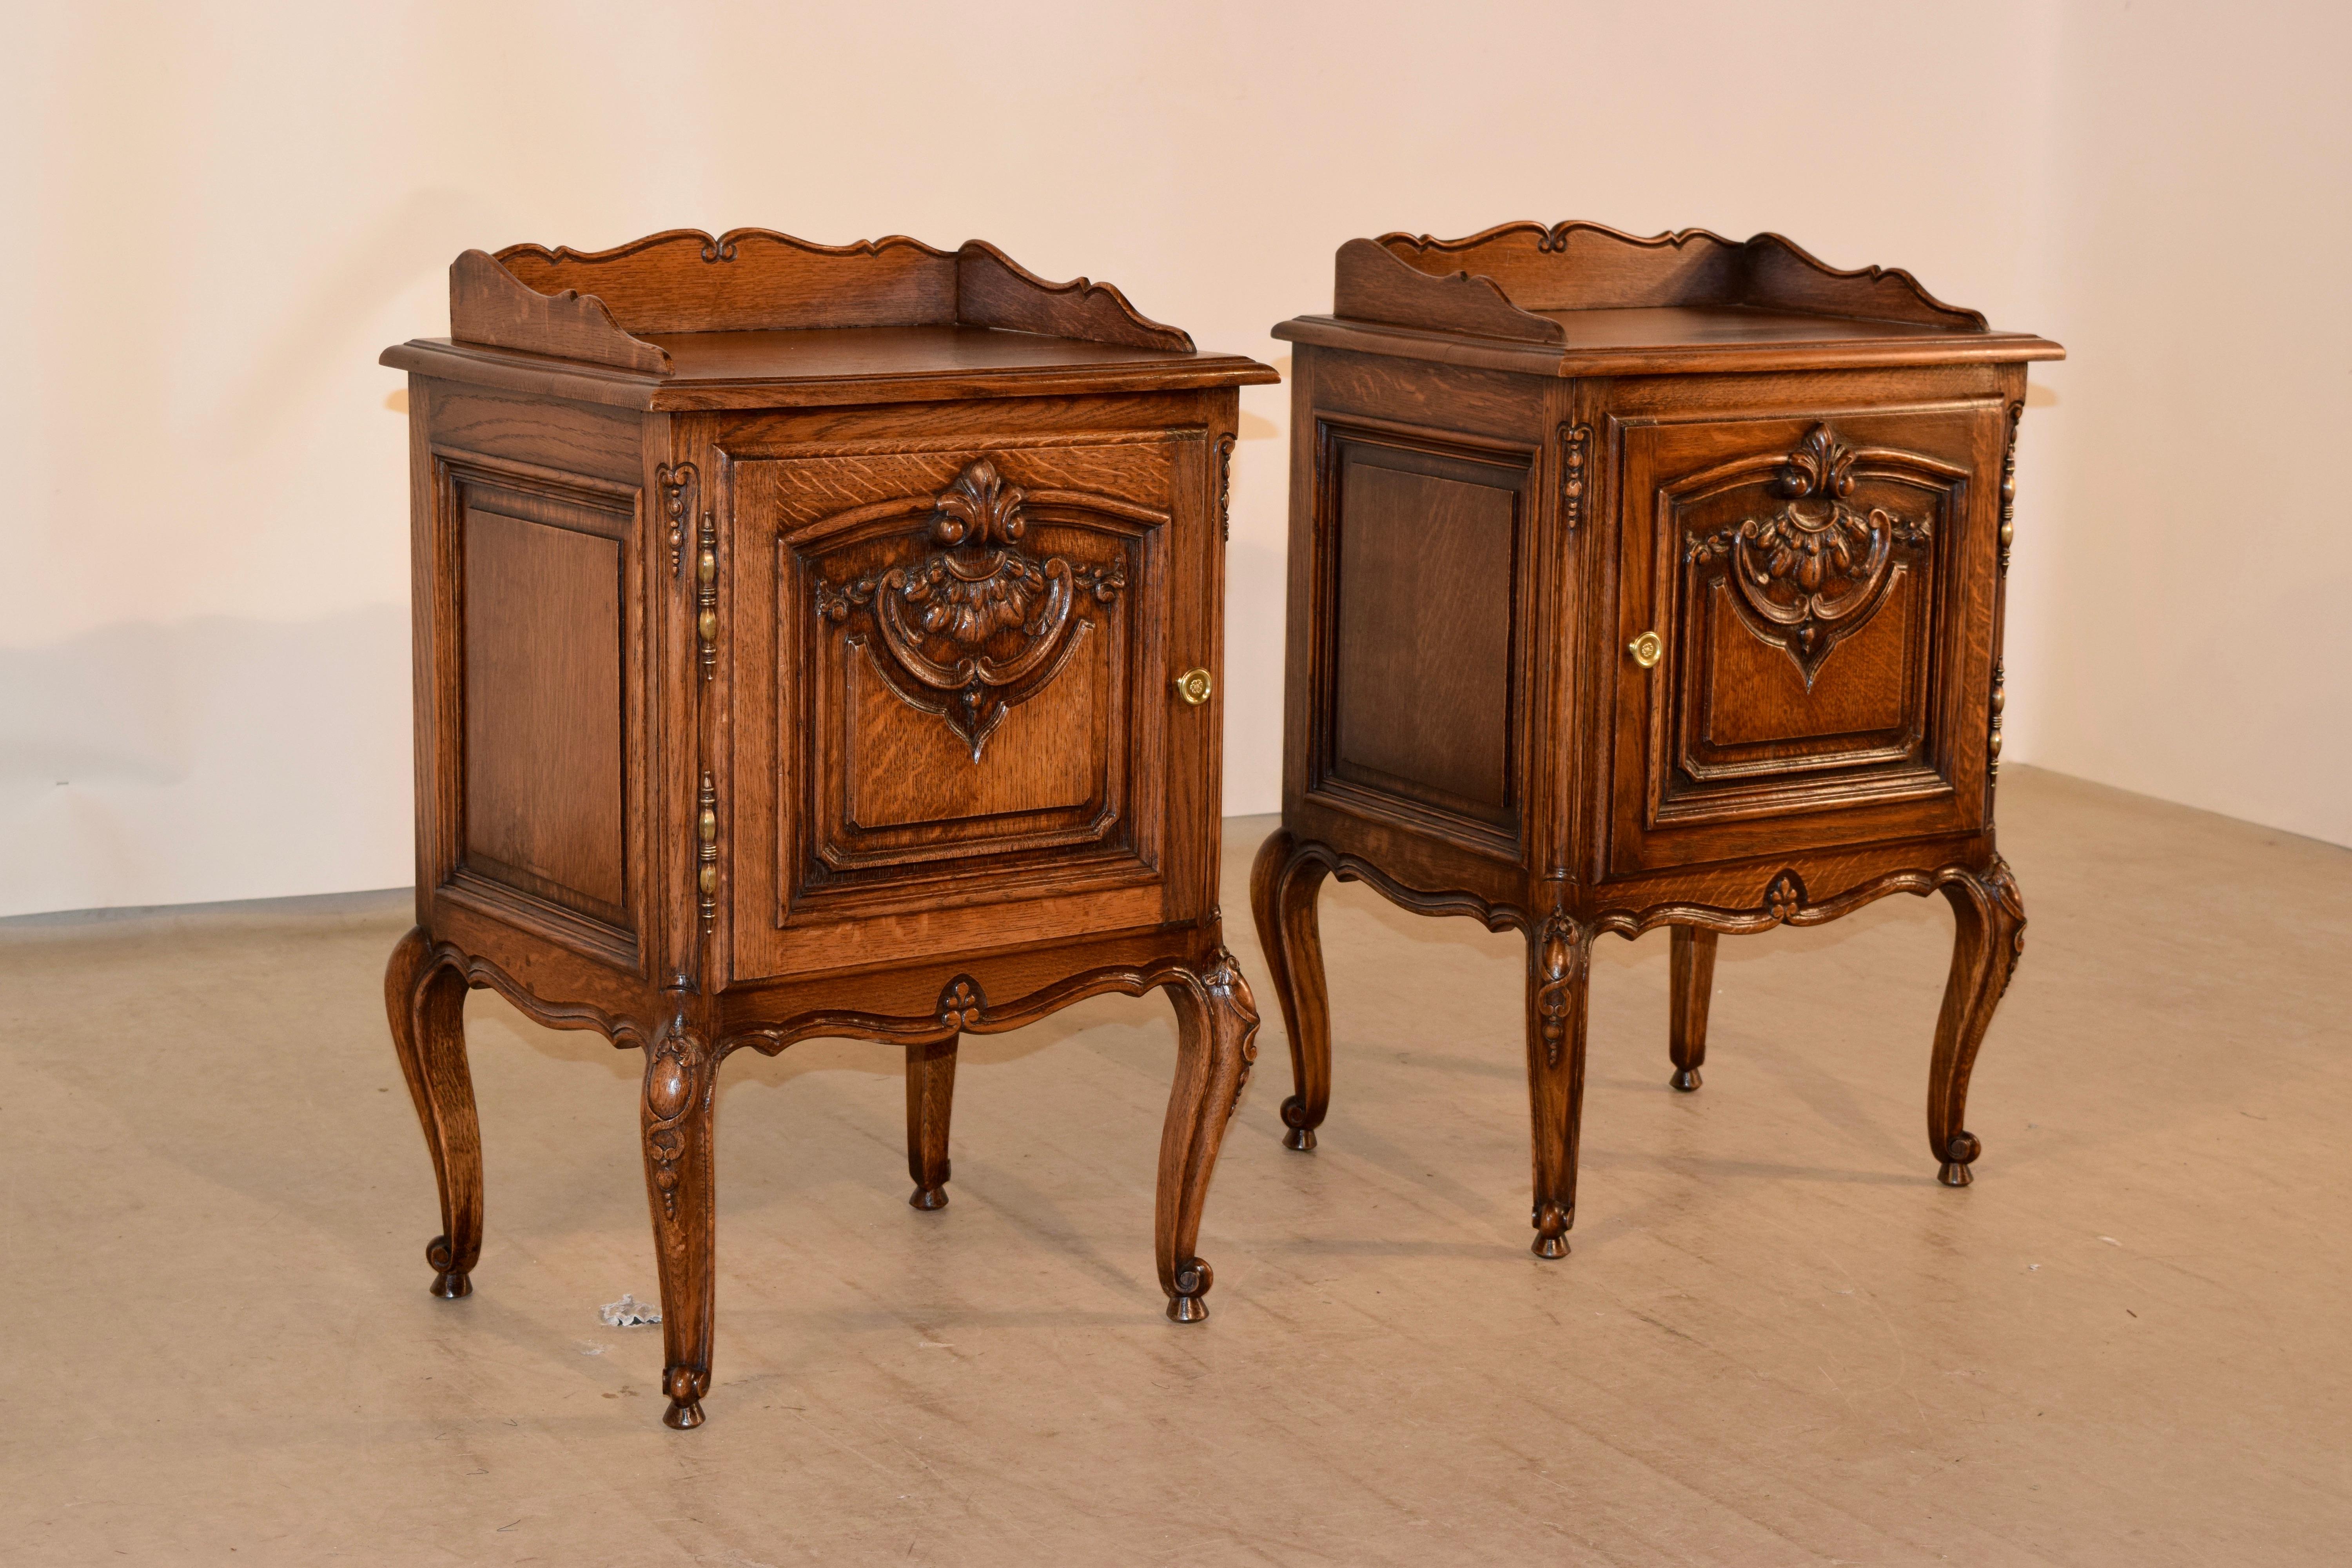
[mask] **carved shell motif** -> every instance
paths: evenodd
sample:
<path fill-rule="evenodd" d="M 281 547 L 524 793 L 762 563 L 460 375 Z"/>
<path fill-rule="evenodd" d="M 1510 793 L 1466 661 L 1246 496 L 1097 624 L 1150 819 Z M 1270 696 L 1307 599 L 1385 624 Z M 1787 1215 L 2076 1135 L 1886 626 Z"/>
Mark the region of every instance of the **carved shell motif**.
<path fill-rule="evenodd" d="M 1866 624 L 1887 595 L 1895 545 L 1924 547 L 1930 539 L 1929 523 L 1902 519 L 1879 507 L 1861 513 L 1843 500 L 1853 490 L 1854 453 L 1822 423 L 1785 459 L 1778 482 L 1788 501 L 1777 513 L 1748 519 L 1689 542 L 1685 559 L 1695 566 L 1725 559 L 1741 616 L 1759 637 L 1783 649 L 1796 664 L 1809 690 L 1831 650 Z"/>
<path fill-rule="evenodd" d="M 836 587 L 820 577 L 815 584 L 816 612 L 833 624 L 845 624 L 854 610 L 868 611 L 884 646 L 874 666 L 897 696 L 919 710 L 940 714 L 980 763 L 986 742 L 1009 710 L 1040 691 L 1062 670 L 1093 626 L 1073 611 L 1081 595 L 1108 605 L 1126 585 L 1123 559 L 1107 567 L 1076 565 L 1059 556 L 1038 560 L 1018 547 L 1026 528 L 1023 490 L 1005 482 L 991 462 L 983 458 L 967 466 L 932 504 L 927 532 L 937 549 L 911 566 L 887 568 Z M 1020 637 L 1019 647 L 1004 650 L 1001 640 L 1008 632 Z"/>

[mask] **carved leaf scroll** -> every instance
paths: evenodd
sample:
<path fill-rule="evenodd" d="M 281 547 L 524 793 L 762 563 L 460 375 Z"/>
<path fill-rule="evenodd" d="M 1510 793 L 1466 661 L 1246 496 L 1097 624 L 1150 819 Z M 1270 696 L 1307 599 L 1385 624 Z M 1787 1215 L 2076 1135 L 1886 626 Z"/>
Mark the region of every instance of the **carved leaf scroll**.
<path fill-rule="evenodd" d="M 1854 453 L 1822 423 L 1786 459 L 1777 482 L 1788 501 L 1778 512 L 1746 520 L 1690 542 L 1685 557 L 1693 565 L 1725 560 L 1739 613 L 1755 636 L 1785 651 L 1800 669 L 1808 690 L 1831 650 L 1866 624 L 1887 595 L 1896 545 L 1924 547 L 1931 539 L 1927 521 L 1905 520 L 1879 507 L 1863 512 L 1845 502 L 1853 489 Z"/>
<path fill-rule="evenodd" d="M 815 588 L 816 614 L 837 626 L 863 611 L 880 637 L 883 652 L 874 666 L 898 698 L 921 711 L 940 714 L 979 763 L 987 741 L 1010 710 L 1042 691 L 1063 670 L 1093 626 L 1076 608 L 1085 596 L 1108 605 L 1127 584 L 1123 559 L 1105 567 L 1074 563 L 1058 555 L 1040 560 L 1019 545 L 1026 528 L 1024 491 L 1007 483 L 985 458 L 968 465 L 933 503 L 927 531 L 937 549 L 910 566 L 891 566 L 837 586 L 819 577 Z"/>

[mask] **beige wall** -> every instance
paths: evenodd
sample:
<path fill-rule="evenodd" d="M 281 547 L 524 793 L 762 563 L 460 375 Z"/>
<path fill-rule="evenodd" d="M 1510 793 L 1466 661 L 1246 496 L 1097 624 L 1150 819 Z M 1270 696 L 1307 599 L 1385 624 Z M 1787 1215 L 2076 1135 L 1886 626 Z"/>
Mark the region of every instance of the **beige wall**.
<path fill-rule="evenodd" d="M 1281 360 L 1269 323 L 1328 303 L 1330 252 L 1346 237 L 1401 226 L 1459 235 L 1507 218 L 1590 217 L 1629 228 L 1782 229 L 1833 263 L 1907 265 L 1937 294 L 2066 342 L 2076 360 L 2042 373 L 2024 437 L 2010 666 L 2011 755 L 2348 843 L 2347 542 L 2325 484 L 2347 410 L 2346 26 L 2334 8 L 2124 5 L 404 5 L 10 6 L 11 88 L 0 100 L 8 367 L 0 376 L 8 493 L 0 525 L 0 913 L 394 886 L 409 879 L 404 427 L 382 345 L 446 331 L 445 266 L 458 249 L 529 239 L 601 247 L 666 226 L 762 225 L 831 242 L 905 231 L 941 245 L 986 237 L 1047 277 L 1104 277 L 1207 345 Z M 1227 809 L 1266 810 L 1276 801 L 1286 393 L 1252 389 L 1234 470 Z"/>

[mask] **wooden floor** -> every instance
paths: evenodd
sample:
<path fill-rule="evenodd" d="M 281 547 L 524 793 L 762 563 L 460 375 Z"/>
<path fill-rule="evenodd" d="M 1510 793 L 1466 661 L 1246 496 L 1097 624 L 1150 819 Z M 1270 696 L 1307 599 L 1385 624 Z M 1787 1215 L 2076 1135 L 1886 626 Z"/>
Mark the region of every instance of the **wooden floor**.
<path fill-rule="evenodd" d="M 635 1133 L 638 1061 L 586 1035 L 541 1032 L 485 993 L 468 1005 L 487 1154 L 488 1240 L 468 1300 L 430 1299 L 431 1173 L 383 1026 L 378 976 L 406 911 L 396 895 L 0 923 L 0 1227 L 10 1266 L 0 1362 L 0 1560 L 48 1563 L 2322 1563 L 2352 1555 L 2352 853 L 2021 768 L 2004 778 L 2002 833 L 2032 918 L 2025 959 L 1980 1058 L 1969 1124 L 1985 1144 L 1971 1189 L 1938 1188 L 1922 1123 L 1927 1048 L 1951 929 L 1942 903 L 1896 897 L 1834 927 L 1725 940 L 1704 1090 L 1666 1088 L 1664 935 L 1599 948 L 1579 1225 L 1562 1263 L 1530 1257 L 1518 940 L 1398 913 L 1357 886 L 1326 897 L 1338 1052 L 1333 1111 L 1311 1156 L 1278 1146 L 1287 1064 L 1276 1012 L 1209 1201 L 1212 1321 L 1184 1329 L 1164 1320 L 1149 1248 L 1155 1150 L 1173 1042 L 1165 1002 L 1106 999 L 964 1049 L 950 1208 L 908 1209 L 897 1053 L 845 1041 L 731 1060 L 721 1076 L 719 1342 L 706 1428 L 663 1429 L 658 1330 L 604 1328 L 597 1305 L 655 1285 Z M 1225 906 L 1245 970 L 1262 975 L 1241 889 L 1265 819 L 1229 822 Z"/>

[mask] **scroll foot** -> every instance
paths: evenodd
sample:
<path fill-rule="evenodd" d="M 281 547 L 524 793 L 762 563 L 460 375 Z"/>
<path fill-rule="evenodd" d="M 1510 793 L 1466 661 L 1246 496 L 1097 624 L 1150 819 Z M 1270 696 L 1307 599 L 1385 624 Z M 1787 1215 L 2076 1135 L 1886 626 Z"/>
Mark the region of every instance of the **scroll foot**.
<path fill-rule="evenodd" d="M 674 1366 L 666 1371 L 666 1385 L 670 1401 L 663 1417 L 664 1424 L 673 1429 L 688 1430 L 700 1426 L 707 1419 L 699 1403 L 700 1395 L 707 1391 L 708 1376 L 685 1366 Z"/>
<path fill-rule="evenodd" d="M 453 1268 L 454 1253 L 446 1236 L 437 1236 L 428 1246 L 425 1256 L 428 1262 L 436 1271 L 429 1290 L 437 1299 L 457 1300 L 471 1295 L 469 1273 Z"/>
<path fill-rule="evenodd" d="M 1945 1151 L 1945 1158 L 1939 1169 L 1937 1180 L 1943 1184 L 1953 1187 L 1962 1187 L 1970 1184 L 1973 1179 L 1969 1167 L 1980 1152 L 1981 1143 L 1972 1133 L 1963 1131 L 1955 1136 Z"/>
<path fill-rule="evenodd" d="M 1545 1205 L 1538 1211 L 1534 1218 L 1537 1236 L 1530 1248 L 1537 1257 L 1548 1259 L 1557 1259 L 1568 1256 L 1570 1249 L 1566 1234 L 1570 1221 L 1564 1211 L 1556 1205 Z"/>
<path fill-rule="evenodd" d="M 1301 1098 L 1294 1094 L 1282 1102 L 1280 1113 L 1286 1129 L 1282 1142 L 1285 1148 L 1297 1152 L 1313 1152 L 1317 1147 L 1317 1135 L 1313 1126 L 1304 1124 L 1305 1111 Z"/>
<path fill-rule="evenodd" d="M 1203 1299 L 1213 1281 L 1213 1271 L 1203 1260 L 1193 1258 L 1177 1271 L 1175 1279 L 1176 1292 L 1171 1295 L 1166 1312 L 1171 1321 L 1181 1323 L 1202 1321 L 1208 1318 L 1209 1310 Z"/>

